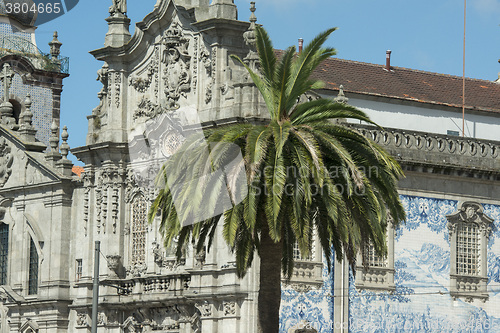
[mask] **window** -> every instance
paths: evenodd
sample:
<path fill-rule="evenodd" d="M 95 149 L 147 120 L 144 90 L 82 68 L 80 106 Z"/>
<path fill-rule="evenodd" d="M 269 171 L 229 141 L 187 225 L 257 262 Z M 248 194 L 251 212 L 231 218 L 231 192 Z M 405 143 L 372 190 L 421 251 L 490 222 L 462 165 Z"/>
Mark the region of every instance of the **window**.
<path fill-rule="evenodd" d="M 297 242 L 295 242 L 293 249 L 293 259 L 297 261 L 298 260 L 313 260 L 314 258 L 314 245 L 313 248 L 309 256 L 304 258 L 300 250 Z M 314 242 L 312 243 L 314 244 Z"/>
<path fill-rule="evenodd" d="M 394 230 L 392 218 L 389 215 L 388 219 L 387 234 L 387 257 L 382 257 L 378 256 L 372 242 L 368 243 L 357 256 L 356 275 L 355 284 L 357 288 L 364 289 L 368 289 L 376 291 L 391 291 L 395 290 L 394 279 Z"/>
<path fill-rule="evenodd" d="M 386 257 L 382 257 L 378 256 L 375 250 L 375 248 L 372 242 L 368 243 L 370 244 L 367 244 L 364 250 L 365 260 L 367 264 L 367 266 L 372 267 L 387 267 L 388 265 L 388 258 Z"/>
<path fill-rule="evenodd" d="M 76 268 L 75 277 L 75 281 L 78 282 L 81 280 L 82 276 L 82 259 L 76 259 Z"/>
<path fill-rule="evenodd" d="M 493 219 L 483 214 L 483 208 L 481 204 L 469 201 L 467 202 L 459 203 L 459 207 L 458 212 L 447 216 L 450 241 L 450 292 L 453 298 L 463 297 L 468 301 L 475 299 L 480 299 L 484 300 L 488 299 L 487 286 L 488 279 L 487 274 L 487 245 L 491 230 Z"/>
<path fill-rule="evenodd" d="M 293 251 L 294 266 L 292 275 L 288 281 L 283 275 L 282 281 L 285 285 L 289 285 L 298 292 L 306 292 L 310 290 L 319 288 L 323 285 L 322 272 L 323 265 L 321 251 L 318 238 L 314 230 L 311 235 L 311 250 L 309 256 L 305 257 L 302 255 L 297 242 L 294 244 Z"/>
<path fill-rule="evenodd" d="M 37 250 L 34 242 L 32 238 L 30 240 L 30 244 L 29 267 L 29 273 L 28 290 L 28 294 L 31 295 L 37 294 L 38 290 L 38 274 L 39 258 Z"/>
<path fill-rule="evenodd" d="M 0 285 L 5 285 L 7 282 L 8 254 L 9 229 L 8 224 L 0 223 Z"/>
<path fill-rule="evenodd" d="M 147 222 L 147 203 L 143 195 L 137 195 L 134 199 L 132 203 L 132 229 L 131 227 L 132 246 L 131 261 L 132 265 L 141 265 L 145 263 L 145 246 L 146 242 Z"/>
<path fill-rule="evenodd" d="M 475 276 L 479 275 L 479 247 L 480 241 L 478 227 L 475 223 L 459 223 L 457 230 L 457 244 L 456 255 L 457 259 L 456 266 L 457 274 L 464 275 L 471 275 Z"/>

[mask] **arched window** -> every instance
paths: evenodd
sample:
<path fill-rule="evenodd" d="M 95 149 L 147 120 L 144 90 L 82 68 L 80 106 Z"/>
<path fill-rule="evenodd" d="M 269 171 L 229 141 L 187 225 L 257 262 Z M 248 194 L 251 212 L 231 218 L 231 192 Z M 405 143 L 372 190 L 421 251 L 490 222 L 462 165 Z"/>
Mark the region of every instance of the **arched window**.
<path fill-rule="evenodd" d="M 29 267 L 29 271 L 28 290 L 28 294 L 31 295 L 37 294 L 38 290 L 38 276 L 39 258 L 37 250 L 34 242 L 32 238 L 30 238 L 30 244 Z"/>
<path fill-rule="evenodd" d="M 9 226 L 4 223 L 0 223 L 0 285 L 5 285 L 7 282 L 8 254 L 9 236 Z"/>
<path fill-rule="evenodd" d="M 132 244 L 131 261 L 132 265 L 141 265 L 145 263 L 145 247 L 146 243 L 147 221 L 147 203 L 143 195 L 139 194 L 133 199 L 132 206 L 132 210 L 131 233 Z"/>

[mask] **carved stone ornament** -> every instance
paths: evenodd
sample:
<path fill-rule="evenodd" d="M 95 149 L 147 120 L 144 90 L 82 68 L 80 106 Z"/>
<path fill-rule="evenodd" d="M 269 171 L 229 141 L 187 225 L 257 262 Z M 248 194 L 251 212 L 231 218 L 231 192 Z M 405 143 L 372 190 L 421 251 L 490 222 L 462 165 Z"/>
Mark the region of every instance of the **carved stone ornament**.
<path fill-rule="evenodd" d="M 121 256 L 119 255 L 107 255 L 106 258 L 108 267 L 112 272 L 112 277 L 118 277 L 119 270 L 120 266 L 120 262 Z"/>
<path fill-rule="evenodd" d="M 164 92 L 166 97 L 167 109 L 175 109 L 179 108 L 179 101 L 180 97 L 185 97 L 191 90 L 191 81 L 192 77 L 191 70 L 191 57 L 188 53 L 189 39 L 185 37 L 183 32 L 179 23 L 174 22 L 168 30 L 164 33 L 163 42 L 165 47 L 161 61 L 165 64 L 163 80 L 165 84 Z"/>
<path fill-rule="evenodd" d="M 141 117 L 153 118 L 159 115 L 165 111 L 158 105 L 154 103 L 150 100 L 143 96 L 139 101 L 137 104 L 138 108 L 134 111 L 134 115 L 133 116 L 134 120 Z"/>
<path fill-rule="evenodd" d="M 76 322 L 77 326 L 88 326 L 88 317 L 87 313 L 82 312 L 78 312 L 80 313 L 77 313 L 77 318 Z"/>
<path fill-rule="evenodd" d="M 213 312 L 212 308 L 213 308 L 212 304 L 208 303 L 209 302 L 205 302 L 201 304 L 195 304 L 196 308 L 200 311 L 202 317 L 208 317 L 212 316 Z"/>
<path fill-rule="evenodd" d="M 147 67 L 145 71 L 146 75 L 144 77 L 142 72 L 138 73 L 138 76 L 131 76 L 129 80 L 129 85 L 135 88 L 139 92 L 143 93 L 147 91 L 151 84 L 156 73 L 158 73 L 159 67 L 158 61 L 156 56 L 154 54 L 153 59 Z"/>
<path fill-rule="evenodd" d="M 228 301 L 224 301 L 223 304 L 223 310 L 224 316 L 232 316 L 236 315 L 236 302 L 232 301 L 226 302 Z"/>
<path fill-rule="evenodd" d="M 11 149 L 7 142 L 5 138 L 0 138 L 0 187 L 3 187 L 8 180 L 12 172 L 13 156 L 11 153 Z"/>
<path fill-rule="evenodd" d="M 109 85 L 109 77 L 108 75 L 109 67 L 107 63 L 103 63 L 105 64 L 97 71 L 97 76 L 96 81 L 100 81 L 103 85 L 101 89 L 97 95 L 100 101 L 98 106 L 97 107 L 93 109 L 93 114 L 96 115 L 100 114 L 103 109 L 105 105 L 105 101 L 107 97 L 108 93 Z"/>
<path fill-rule="evenodd" d="M 142 276 L 147 270 L 147 268 L 146 264 L 134 264 L 136 265 L 128 266 L 126 270 L 127 276 L 138 277 Z"/>
<path fill-rule="evenodd" d="M 122 74 L 119 72 L 115 72 L 115 76 L 114 81 L 115 85 L 114 98 L 117 109 L 120 105 L 121 95 L 121 90 Z"/>
<path fill-rule="evenodd" d="M 184 266 L 186 262 L 186 258 L 180 258 L 179 260 L 174 256 L 166 256 L 165 252 L 160 244 L 156 242 L 152 242 L 152 251 L 154 256 L 154 260 L 156 264 L 160 267 L 165 268 L 169 270 L 175 270 L 180 266 Z M 171 245 L 171 248 L 177 248 L 175 243 Z"/>
<path fill-rule="evenodd" d="M 98 314 L 97 323 L 98 326 L 103 325 L 107 324 L 106 323 L 106 317 L 104 313 L 103 312 L 99 312 Z"/>
<path fill-rule="evenodd" d="M 481 204 L 475 202 L 468 201 L 461 203 L 460 207 L 456 213 L 445 216 L 448 220 L 448 228 L 451 236 L 456 231 L 456 227 L 457 223 L 474 223 L 478 225 L 481 231 L 486 238 L 489 238 L 492 229 L 491 226 L 494 220 L 483 213 L 483 208 Z"/>

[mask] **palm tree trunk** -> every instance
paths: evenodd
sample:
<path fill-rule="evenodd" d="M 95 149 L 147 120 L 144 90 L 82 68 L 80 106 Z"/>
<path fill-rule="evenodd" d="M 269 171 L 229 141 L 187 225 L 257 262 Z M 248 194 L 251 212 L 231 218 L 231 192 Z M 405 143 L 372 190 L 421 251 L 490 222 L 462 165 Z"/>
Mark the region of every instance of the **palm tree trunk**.
<path fill-rule="evenodd" d="M 282 241 L 277 243 L 272 240 L 269 234 L 269 230 L 266 222 L 264 222 L 265 225 L 262 230 L 260 249 L 260 279 L 259 277 L 260 287 L 258 297 L 258 333 L 278 333 L 279 329 L 279 316 L 281 297 L 281 271 Z"/>

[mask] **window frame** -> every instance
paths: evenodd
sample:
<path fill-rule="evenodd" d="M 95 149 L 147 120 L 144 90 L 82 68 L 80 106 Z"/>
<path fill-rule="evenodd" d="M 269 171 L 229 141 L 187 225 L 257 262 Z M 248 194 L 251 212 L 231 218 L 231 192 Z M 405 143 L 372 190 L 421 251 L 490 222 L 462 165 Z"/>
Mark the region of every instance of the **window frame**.
<path fill-rule="evenodd" d="M 355 284 L 356 288 L 363 290 L 368 290 L 378 292 L 393 292 L 395 289 L 394 274 L 395 276 L 394 257 L 395 231 L 392 217 L 388 216 L 387 221 L 387 232 L 386 236 L 387 246 L 387 256 L 385 259 L 377 258 L 379 262 L 384 261 L 386 265 L 369 265 L 371 262 L 366 262 L 366 258 L 370 256 L 366 252 L 368 248 L 374 246 L 371 244 L 367 244 L 362 250 L 358 251 L 355 271 L 356 269 Z M 371 257 L 378 257 L 375 253 Z"/>
<path fill-rule="evenodd" d="M 492 228 L 492 224 L 494 220 L 483 213 L 483 206 L 479 203 L 472 201 L 466 201 L 464 202 L 459 202 L 457 212 L 447 215 L 450 245 L 450 294 L 454 299 L 461 298 L 465 298 L 467 302 L 471 302 L 475 299 L 486 301 L 489 297 L 487 289 L 488 278 L 487 255 L 488 243 Z M 457 261 L 458 257 L 463 251 L 459 251 L 460 239 L 460 234 L 464 226 L 472 226 L 477 228 L 478 243 L 477 246 L 477 274 L 469 274 L 461 272 L 457 269 L 460 263 Z"/>
<path fill-rule="evenodd" d="M 82 278 L 83 274 L 83 259 L 76 259 L 75 262 L 75 282 L 80 282 Z"/>
<path fill-rule="evenodd" d="M 311 250 L 310 255 L 307 259 L 300 256 L 300 259 L 296 259 L 294 254 L 294 266 L 292 276 L 288 280 L 286 276 L 282 276 L 282 283 L 285 285 L 290 286 L 295 290 L 299 292 L 307 292 L 313 289 L 320 289 L 324 282 L 322 277 L 323 263 L 323 254 L 315 228 L 311 235 Z M 294 243 L 294 253 L 296 249 L 299 255 L 301 254 L 297 243 Z"/>
<path fill-rule="evenodd" d="M 0 250 L 5 250 L 5 254 L 0 255 L 0 285 L 7 285 L 9 276 L 8 274 L 9 270 L 9 255 L 10 225 L 2 221 L 0 224 L 0 236 L 2 233 L 1 228 L 5 228 L 6 238 L 5 236 L 6 241 L 5 246 L 2 241 L 4 238 L 1 235 L 0 237 Z M 2 259 L 5 258 L 5 260 Z"/>
<path fill-rule="evenodd" d="M 39 285 L 39 273 L 40 257 L 34 240 L 31 236 L 30 239 L 29 251 L 28 262 L 28 296 L 38 295 Z"/>

